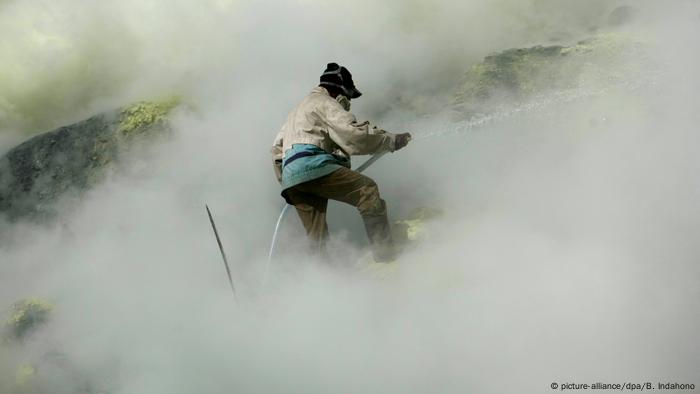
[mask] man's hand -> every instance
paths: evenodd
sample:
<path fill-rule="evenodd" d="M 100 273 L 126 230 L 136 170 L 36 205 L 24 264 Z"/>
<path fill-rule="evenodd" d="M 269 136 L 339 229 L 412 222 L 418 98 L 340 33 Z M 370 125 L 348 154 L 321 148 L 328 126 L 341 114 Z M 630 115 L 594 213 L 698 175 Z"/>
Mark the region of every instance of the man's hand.
<path fill-rule="evenodd" d="M 396 135 L 395 144 L 394 150 L 396 151 L 401 149 L 404 147 L 411 141 L 412 137 L 410 133 L 402 133 Z"/>

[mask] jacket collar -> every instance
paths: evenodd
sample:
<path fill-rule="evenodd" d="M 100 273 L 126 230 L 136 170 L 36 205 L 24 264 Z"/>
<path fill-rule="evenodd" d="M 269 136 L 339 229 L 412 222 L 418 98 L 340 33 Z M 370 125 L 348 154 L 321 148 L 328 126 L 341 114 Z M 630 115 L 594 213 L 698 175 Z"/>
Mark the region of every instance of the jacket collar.
<path fill-rule="evenodd" d="M 330 95 L 327 89 L 321 86 L 318 86 L 313 89 L 312 89 L 311 93 L 318 93 L 326 95 L 330 97 Z"/>

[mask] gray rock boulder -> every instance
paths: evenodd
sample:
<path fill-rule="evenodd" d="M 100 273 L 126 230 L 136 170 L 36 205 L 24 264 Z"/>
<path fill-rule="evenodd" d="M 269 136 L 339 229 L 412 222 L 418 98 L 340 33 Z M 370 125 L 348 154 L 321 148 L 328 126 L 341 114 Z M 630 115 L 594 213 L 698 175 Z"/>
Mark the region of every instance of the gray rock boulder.
<path fill-rule="evenodd" d="M 61 197 L 69 193 L 79 194 L 102 180 L 111 164 L 116 162 L 122 154 L 134 146 L 168 129 L 168 113 L 180 104 L 179 98 L 174 97 L 162 101 L 137 103 L 125 108 L 100 114 L 83 121 L 36 136 L 8 151 L 0 160 L 0 214 L 11 220 L 26 218 L 37 220 L 49 218 L 55 215 L 54 203 Z"/>

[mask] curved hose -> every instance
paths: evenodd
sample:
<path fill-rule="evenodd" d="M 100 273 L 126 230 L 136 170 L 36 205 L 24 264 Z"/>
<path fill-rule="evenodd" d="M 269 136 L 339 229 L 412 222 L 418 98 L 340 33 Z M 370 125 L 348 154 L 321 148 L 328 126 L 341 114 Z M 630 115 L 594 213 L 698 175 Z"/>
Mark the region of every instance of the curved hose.
<path fill-rule="evenodd" d="M 286 213 L 291 205 L 287 203 L 282 210 L 277 221 L 273 235 L 269 252 L 268 256 L 268 260 L 266 265 L 264 274 L 263 279 L 263 285 L 266 281 L 271 261 L 273 256 L 277 238 L 278 231 L 281 223 L 286 214 Z"/>

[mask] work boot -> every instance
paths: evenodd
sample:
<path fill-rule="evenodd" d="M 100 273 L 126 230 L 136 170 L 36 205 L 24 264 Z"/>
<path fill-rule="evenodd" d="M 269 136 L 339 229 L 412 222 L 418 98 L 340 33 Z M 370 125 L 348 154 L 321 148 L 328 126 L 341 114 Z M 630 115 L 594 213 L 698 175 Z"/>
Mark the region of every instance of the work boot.
<path fill-rule="evenodd" d="M 387 216 L 383 215 L 381 216 L 363 216 L 363 220 L 365 227 L 372 249 L 372 251 L 375 262 L 387 263 L 396 260 L 397 252 L 393 241 Z"/>

